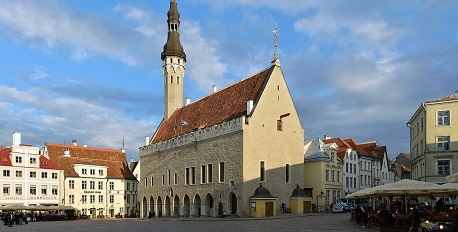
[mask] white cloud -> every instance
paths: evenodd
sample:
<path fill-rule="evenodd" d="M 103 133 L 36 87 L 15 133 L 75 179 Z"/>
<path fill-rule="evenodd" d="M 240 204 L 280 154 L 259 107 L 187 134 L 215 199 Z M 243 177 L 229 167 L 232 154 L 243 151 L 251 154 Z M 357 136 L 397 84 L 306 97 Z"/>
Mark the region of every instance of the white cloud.
<path fill-rule="evenodd" d="M 153 119 L 149 117 L 142 120 L 133 120 L 123 116 L 121 109 L 112 108 L 108 108 L 99 104 L 89 103 L 81 99 L 70 97 L 62 97 L 40 88 L 34 88 L 24 91 L 4 85 L 0 85 L 0 99 L 8 102 L 0 102 L 0 108 L 6 108 L 0 114 L 7 124 L 5 130 L 8 131 L 15 131 L 23 129 L 31 130 L 39 138 L 29 143 L 39 144 L 45 142 L 43 140 L 61 143 L 65 140 L 77 139 L 86 145 L 120 148 L 121 142 L 123 136 L 127 138 L 127 149 L 131 155 L 137 154 L 137 148 L 142 145 L 143 137 L 150 134 L 156 125 L 152 123 Z M 0 142 L 5 143 L 9 141 L 9 136 L 7 139 L 3 138 Z M 23 133 L 30 133 L 28 130 Z"/>
<path fill-rule="evenodd" d="M 39 80 L 45 78 L 49 76 L 48 70 L 45 66 L 39 65 L 34 65 L 34 72 L 29 75 L 29 79 L 33 81 Z"/>
<path fill-rule="evenodd" d="M 104 19 L 82 12 L 71 9 L 55 1 L 2 1 L 2 6 L 0 9 L 0 25 L 18 33 L 24 38 L 32 41 L 36 40 L 45 42 L 46 47 L 53 48 L 60 46 L 81 47 L 102 55 L 119 60 L 129 65 L 137 65 L 139 61 L 132 53 L 130 49 L 143 39 L 139 33 Z M 82 58 L 81 54 L 76 56 L 73 53 L 72 57 L 77 58 Z"/>

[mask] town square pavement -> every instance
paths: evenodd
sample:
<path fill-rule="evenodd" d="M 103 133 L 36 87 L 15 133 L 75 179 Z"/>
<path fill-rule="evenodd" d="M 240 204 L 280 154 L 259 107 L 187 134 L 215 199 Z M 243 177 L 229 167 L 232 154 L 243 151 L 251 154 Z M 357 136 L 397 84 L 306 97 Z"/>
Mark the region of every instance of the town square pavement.
<path fill-rule="evenodd" d="M 219 232 L 230 231 L 244 232 L 257 231 L 266 232 L 273 231 L 277 232 L 284 231 L 301 231 L 305 232 L 312 231 L 340 231 L 344 232 L 357 231 L 375 231 L 377 230 L 366 228 L 362 228 L 354 223 L 349 221 L 350 214 L 322 214 L 320 215 L 314 215 L 290 217 L 279 217 L 259 220 L 247 219 L 204 219 L 200 218 L 196 219 L 176 219 L 168 218 L 147 220 L 137 219 L 111 220 L 85 220 L 54 222 L 39 222 L 16 226 L 11 228 L 0 225 L 0 232 L 18 231 L 49 232 L 57 231 L 62 232 L 100 232 L 104 231 L 111 232 L 124 231 L 128 232 L 141 231 L 184 231 L 188 232 L 201 231 L 215 231 Z"/>

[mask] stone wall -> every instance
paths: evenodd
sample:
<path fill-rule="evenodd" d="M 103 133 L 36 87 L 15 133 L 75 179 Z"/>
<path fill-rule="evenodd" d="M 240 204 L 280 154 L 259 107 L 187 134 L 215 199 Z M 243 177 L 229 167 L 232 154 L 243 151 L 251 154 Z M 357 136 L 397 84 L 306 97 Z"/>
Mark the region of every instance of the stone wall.
<path fill-rule="evenodd" d="M 202 132 L 196 132 L 192 135 L 186 135 L 176 139 L 158 144 L 152 145 L 142 149 L 140 159 L 142 180 L 141 181 L 141 193 L 142 211 L 145 211 L 144 203 L 146 198 L 147 208 L 147 212 L 151 211 L 158 212 L 162 209 L 162 216 L 168 216 L 167 211 L 168 207 L 165 206 L 168 196 L 170 200 L 170 216 L 177 216 L 178 212 L 180 216 L 184 216 L 188 214 L 196 216 L 198 215 L 197 205 L 192 204 L 198 202 L 200 197 L 201 207 L 201 215 L 214 216 L 218 214 L 218 206 L 221 201 L 226 214 L 230 214 L 230 203 L 229 196 L 231 192 L 235 193 L 238 201 L 242 198 L 242 156 L 243 138 L 241 130 L 228 130 L 228 127 L 224 127 L 225 133 L 220 132 L 223 127 L 212 127 Z M 212 183 L 201 184 L 201 166 L 212 164 L 213 175 Z M 185 185 L 185 168 L 191 168 L 196 167 L 196 185 Z M 219 163 L 224 161 L 225 177 L 224 182 L 219 183 Z M 234 126 L 242 121 L 239 119 L 226 124 Z M 190 203 L 189 210 L 185 203 L 185 196 L 189 197 Z M 168 185 L 168 170 L 170 170 L 171 176 L 171 185 Z M 210 210 L 209 198 L 213 198 L 213 205 Z M 179 213 L 175 205 L 177 200 L 179 200 Z M 174 184 L 174 176 L 176 172 L 177 178 L 177 185 Z M 165 185 L 162 185 L 162 176 L 165 175 Z M 148 178 L 148 186 L 145 187 L 145 177 Z M 230 187 L 230 181 L 234 181 L 234 187 Z M 155 183 L 151 186 L 151 176 Z M 155 203 L 151 205 L 151 196 Z M 158 204 L 159 197 L 162 204 Z M 146 216 L 144 212 L 141 213 Z"/>

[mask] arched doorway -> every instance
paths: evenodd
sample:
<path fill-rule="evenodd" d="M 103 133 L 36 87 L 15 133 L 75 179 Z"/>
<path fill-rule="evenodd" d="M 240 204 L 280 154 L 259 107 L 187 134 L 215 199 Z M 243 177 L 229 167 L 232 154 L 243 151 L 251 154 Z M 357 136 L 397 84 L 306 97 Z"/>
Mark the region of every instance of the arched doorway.
<path fill-rule="evenodd" d="M 189 195 L 185 195 L 184 200 L 184 209 L 183 216 L 188 217 L 190 216 L 190 200 L 188 196 Z"/>
<path fill-rule="evenodd" d="M 150 200 L 149 209 L 149 213 L 151 213 L 151 214 L 155 211 L 154 206 L 154 199 L 151 195 Z"/>
<path fill-rule="evenodd" d="M 157 214 L 155 214 L 159 217 L 162 217 L 162 200 L 160 196 L 159 195 L 157 202 L 156 201 L 157 207 Z"/>
<path fill-rule="evenodd" d="M 199 195 L 197 193 L 194 198 L 193 207 L 194 211 L 193 216 L 200 217 L 201 215 L 201 199 Z"/>
<path fill-rule="evenodd" d="M 169 217 L 171 216 L 170 211 L 171 207 L 169 206 L 171 206 L 171 202 L 169 196 L 166 196 L 165 203 L 165 217 Z"/>
<path fill-rule="evenodd" d="M 205 198 L 205 205 L 204 209 L 205 209 L 204 215 L 209 216 L 214 216 L 214 203 L 212 195 L 208 193 Z"/>
<path fill-rule="evenodd" d="M 147 199 L 145 196 L 142 201 L 142 205 L 143 209 L 142 212 L 142 217 L 145 218 L 148 216 L 148 210 L 147 206 L 148 207 Z"/>
<path fill-rule="evenodd" d="M 233 192 L 232 191 L 229 195 L 229 202 L 230 214 L 237 214 L 237 197 L 235 193 Z"/>
<path fill-rule="evenodd" d="M 218 207 L 218 215 L 219 217 L 223 217 L 224 215 L 224 208 L 222 202 L 219 202 Z"/>
<path fill-rule="evenodd" d="M 174 209 L 173 214 L 175 217 L 179 217 L 180 215 L 180 200 L 178 196 L 176 195 L 175 194 L 174 201 Z"/>

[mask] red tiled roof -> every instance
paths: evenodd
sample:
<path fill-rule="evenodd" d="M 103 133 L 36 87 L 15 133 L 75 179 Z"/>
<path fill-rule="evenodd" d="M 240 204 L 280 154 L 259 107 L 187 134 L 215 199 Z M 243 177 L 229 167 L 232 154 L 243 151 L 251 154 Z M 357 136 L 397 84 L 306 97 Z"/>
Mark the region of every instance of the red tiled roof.
<path fill-rule="evenodd" d="M 323 143 L 327 144 L 336 143 L 339 148 L 338 153 L 338 157 L 342 160 L 344 160 L 346 152 L 348 148 L 351 148 L 349 144 L 339 138 L 329 138 L 331 139 L 327 139 L 323 140 Z"/>
<path fill-rule="evenodd" d="M 65 177 L 78 177 L 78 175 L 75 171 L 73 166 L 76 164 L 81 164 L 103 166 L 107 166 L 107 177 L 113 179 L 136 179 L 130 170 L 127 163 L 125 155 L 121 150 L 105 149 L 101 148 L 56 144 L 47 144 L 46 146 L 50 159 L 56 163 L 58 167 L 64 170 Z M 67 148 L 70 152 L 70 157 L 64 156 L 64 152 Z"/>
<path fill-rule="evenodd" d="M 43 169 L 49 169 L 60 170 L 60 168 L 53 162 L 44 156 L 42 155 L 40 155 L 39 160 L 40 164 L 40 168 Z"/>
<path fill-rule="evenodd" d="M 200 100 L 176 110 L 169 118 L 161 123 L 154 136 L 152 143 L 155 143 L 173 138 L 196 130 L 205 128 L 240 117 L 246 114 L 246 105 L 248 100 L 252 100 L 256 102 L 266 83 L 269 78 L 274 66 L 268 68 L 248 78 L 208 96 Z M 186 122 L 186 125 L 182 125 L 182 122 Z"/>
<path fill-rule="evenodd" d="M 8 147 L 0 147 L 0 166 L 12 166 L 12 162 L 11 161 L 10 156 L 12 149 Z"/>

